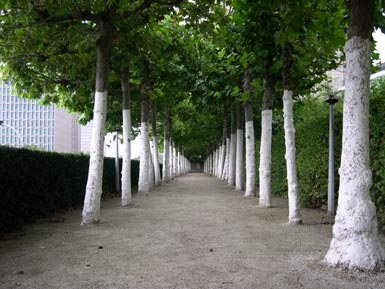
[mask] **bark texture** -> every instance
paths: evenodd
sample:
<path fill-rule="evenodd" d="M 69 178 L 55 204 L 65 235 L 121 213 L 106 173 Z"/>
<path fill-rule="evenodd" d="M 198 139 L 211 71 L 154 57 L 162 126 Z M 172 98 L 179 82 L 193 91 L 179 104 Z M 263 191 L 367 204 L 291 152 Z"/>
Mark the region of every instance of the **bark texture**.
<path fill-rule="evenodd" d="M 170 135 L 169 128 L 170 114 L 170 110 L 168 106 L 167 106 L 165 111 L 164 118 L 164 140 L 163 157 L 162 178 L 163 183 L 165 183 L 169 182 L 170 178 Z"/>
<path fill-rule="evenodd" d="M 260 146 L 260 154 L 259 177 L 259 192 L 260 190 L 259 206 L 264 207 L 271 207 L 271 155 L 272 133 L 272 113 L 274 90 L 274 81 L 270 75 L 266 74 L 264 78 L 264 91 L 262 107 L 261 139 Z"/>
<path fill-rule="evenodd" d="M 340 181 L 337 213 L 333 230 L 333 236 L 328 253 L 325 258 L 325 262 L 332 266 L 339 266 L 350 269 L 365 269 L 372 270 L 384 265 L 385 259 L 385 252 L 384 247 L 378 237 L 378 225 L 376 215 L 376 209 L 370 198 L 370 188 L 372 184 L 372 175 L 370 167 L 369 140 L 369 108 L 371 43 L 369 39 L 372 29 L 374 1 L 350 1 L 350 17 L 348 35 L 348 39 L 345 46 L 347 69 L 346 87 L 344 100 L 343 123 L 343 139 L 340 171 Z"/>
<path fill-rule="evenodd" d="M 128 206 L 131 202 L 131 139 L 130 135 L 131 129 L 131 119 L 130 100 L 130 96 L 129 77 L 128 72 L 121 74 L 122 100 L 122 106 L 123 128 L 123 150 L 122 173 L 122 193 L 121 198 L 122 206 Z"/>
<path fill-rule="evenodd" d="M 151 176 L 152 168 L 151 151 L 149 139 L 149 131 L 148 127 L 149 117 L 149 102 L 146 89 L 146 84 L 142 84 L 141 99 L 141 139 L 140 164 L 138 186 L 138 193 L 141 194 L 141 193 L 148 194 L 152 186 L 152 182 Z"/>
<path fill-rule="evenodd" d="M 152 156 L 153 160 L 154 172 L 154 181 L 156 186 L 161 184 L 161 178 L 159 161 L 158 146 L 157 130 L 156 117 L 156 108 L 154 103 L 152 103 L 152 125 L 153 145 Z"/>
<path fill-rule="evenodd" d="M 107 109 L 107 91 L 106 91 L 109 68 L 110 51 L 112 42 L 113 30 L 112 20 L 114 15 L 114 9 L 108 9 L 97 22 L 97 26 L 99 31 L 99 37 L 96 42 L 96 56 L 95 97 L 93 123 L 91 143 L 89 171 L 88 175 L 82 217 L 82 225 L 97 223 L 100 221 L 100 200 L 102 193 L 102 185 L 104 154 L 103 150 L 104 144 L 105 125 Z"/>
<path fill-rule="evenodd" d="M 95 101 L 93 113 L 94 112 L 92 132 L 90 154 L 90 163 L 83 209 L 82 216 L 82 225 L 97 223 L 100 221 L 100 201 L 102 193 L 103 169 L 104 158 L 103 157 L 104 140 L 105 130 L 105 124 L 107 109 L 107 92 L 95 92 Z"/>
<path fill-rule="evenodd" d="M 293 109 L 291 69 L 292 65 L 291 46 L 287 41 L 283 47 L 282 51 L 283 57 L 283 85 L 284 91 L 283 100 L 284 122 L 285 140 L 286 154 L 285 154 L 287 169 L 288 192 L 289 210 L 289 224 L 302 224 L 302 217 L 300 213 L 300 201 L 298 191 L 298 184 L 296 166 L 295 132 L 293 117 Z"/>
<path fill-rule="evenodd" d="M 260 160 L 259 177 L 260 191 L 259 206 L 264 207 L 271 207 L 271 154 L 272 132 L 272 110 L 262 110 L 262 129 L 260 149 Z"/>
<path fill-rule="evenodd" d="M 243 190 L 243 153 L 244 147 L 243 142 L 244 138 L 243 127 L 243 117 L 242 108 L 241 104 L 237 104 L 237 134 L 236 155 L 236 181 L 235 179 L 236 185 L 236 190 Z"/>
<path fill-rule="evenodd" d="M 253 75 L 250 71 L 246 71 L 245 76 L 245 81 L 243 87 L 244 91 L 248 92 L 249 96 L 245 104 L 245 128 L 246 150 L 246 179 L 245 196 L 251 196 L 255 195 L 255 178 L 256 174 L 255 159 L 255 143 L 254 130 L 253 117 L 254 119 L 253 110 L 253 93 L 254 89 L 251 83 Z"/>
<path fill-rule="evenodd" d="M 296 168 L 296 161 L 295 154 L 296 156 L 295 141 L 295 131 L 293 119 L 293 110 L 292 91 L 284 90 L 283 104 L 284 106 L 284 124 L 285 138 L 286 154 L 285 154 L 287 169 L 288 192 L 289 210 L 289 224 L 302 224 L 302 217 L 300 211 L 300 202 L 298 192 L 298 184 Z"/>
<path fill-rule="evenodd" d="M 236 123 L 236 116 L 234 108 L 231 115 L 231 121 L 230 142 L 229 162 L 228 179 L 228 185 L 231 186 L 235 186 L 235 182 L 236 162 L 236 134 L 237 130 Z"/>

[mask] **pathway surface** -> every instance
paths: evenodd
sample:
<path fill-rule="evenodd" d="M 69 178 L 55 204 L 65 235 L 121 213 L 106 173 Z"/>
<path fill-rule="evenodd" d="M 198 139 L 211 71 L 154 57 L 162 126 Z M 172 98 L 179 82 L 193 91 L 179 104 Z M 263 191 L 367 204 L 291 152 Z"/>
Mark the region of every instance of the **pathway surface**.
<path fill-rule="evenodd" d="M 145 288 L 149 289 L 168 288 L 261 288 L 267 289 L 320 288 L 385 288 L 385 272 L 373 274 L 358 272 L 351 273 L 325 267 L 321 261 L 327 251 L 331 237 L 332 228 L 331 221 L 323 212 L 315 210 L 303 210 L 304 226 L 287 226 L 287 215 L 286 200 L 273 198 L 274 208 L 268 209 L 258 208 L 256 198 L 246 198 L 215 178 L 200 174 L 188 174 L 158 188 L 148 196 L 135 196 L 132 205 L 127 208 L 120 207 L 119 199 L 107 199 L 102 202 L 102 221 L 99 225 L 79 227 L 81 211 L 76 210 L 64 215 L 65 221 L 57 223 L 40 222 L 27 228 L 24 234 L 9 236 L 8 240 L 0 242 L 0 288 L 56 289 L 79 288 L 106 289 Z"/>

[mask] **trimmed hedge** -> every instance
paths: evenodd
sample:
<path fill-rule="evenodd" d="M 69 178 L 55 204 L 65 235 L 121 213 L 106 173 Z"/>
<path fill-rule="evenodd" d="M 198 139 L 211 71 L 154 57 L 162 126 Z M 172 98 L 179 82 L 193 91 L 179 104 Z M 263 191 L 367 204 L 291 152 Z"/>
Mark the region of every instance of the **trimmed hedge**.
<path fill-rule="evenodd" d="M 89 156 L 80 154 L 67 154 L 20 149 L 0 146 L 0 233 L 9 232 L 22 228 L 24 224 L 33 222 L 38 218 L 46 216 L 60 210 L 64 210 L 82 205 L 84 198 L 85 188 L 87 180 L 89 161 Z M 115 164 L 113 158 L 104 158 L 103 192 L 111 193 L 115 191 Z M 137 185 L 139 170 L 139 161 L 132 161 L 132 186 Z"/>

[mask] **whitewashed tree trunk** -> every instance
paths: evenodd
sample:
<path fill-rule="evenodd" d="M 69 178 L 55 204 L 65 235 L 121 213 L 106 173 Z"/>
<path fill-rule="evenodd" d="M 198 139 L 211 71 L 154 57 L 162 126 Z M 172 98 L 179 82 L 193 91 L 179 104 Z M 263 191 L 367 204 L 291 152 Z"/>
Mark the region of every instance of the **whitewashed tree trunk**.
<path fill-rule="evenodd" d="M 253 96 L 254 88 L 251 83 L 254 77 L 252 72 L 248 69 L 245 73 L 245 79 L 243 87 L 244 91 L 248 93 L 248 98 L 245 104 L 245 122 L 246 156 L 246 178 L 245 197 L 255 195 L 255 179 L 256 175 L 255 156 L 255 146 L 254 127 L 253 120 L 254 118 L 252 104 L 253 106 Z"/>
<path fill-rule="evenodd" d="M 298 184 L 296 166 L 296 159 L 295 136 L 295 131 L 293 117 L 293 108 L 292 91 L 284 90 L 283 102 L 284 112 L 284 124 L 285 138 L 286 154 L 285 154 L 287 169 L 288 192 L 289 214 L 289 224 L 302 224 L 302 217 L 300 213 L 300 201 L 298 191 Z"/>
<path fill-rule="evenodd" d="M 174 178 L 173 173 L 173 143 L 171 139 L 170 138 L 170 142 L 169 149 L 170 147 L 169 156 L 169 162 L 170 166 L 169 164 L 170 169 L 169 173 L 170 179 L 171 180 Z"/>
<path fill-rule="evenodd" d="M 162 182 L 165 183 L 169 182 L 170 177 L 169 176 L 169 170 L 170 172 L 169 164 L 169 141 L 168 139 L 164 139 L 163 159 L 162 176 Z"/>
<path fill-rule="evenodd" d="M 83 209 L 82 216 L 82 225 L 100 222 L 100 203 L 102 192 L 103 168 L 104 159 L 103 157 L 105 125 L 107 110 L 107 92 L 97 92 L 95 94 L 95 100 L 93 114 L 93 122 L 90 153 L 90 163 Z"/>
<path fill-rule="evenodd" d="M 245 125 L 246 149 L 246 179 L 245 196 L 254 196 L 255 192 L 255 176 L 256 178 L 255 169 L 255 149 L 254 128 L 253 121 L 247 121 Z"/>
<path fill-rule="evenodd" d="M 229 168 L 228 185 L 231 186 L 235 186 L 235 181 L 236 163 L 236 134 L 231 134 L 230 141 L 230 149 L 229 164 Z"/>
<path fill-rule="evenodd" d="M 140 165 L 138 185 L 138 194 L 149 194 L 152 184 L 151 183 L 151 175 L 152 165 L 149 138 L 148 123 L 142 121 L 141 126 L 141 142 L 140 161 Z"/>
<path fill-rule="evenodd" d="M 262 129 L 260 149 L 260 166 L 259 171 L 260 193 L 259 206 L 264 207 L 271 207 L 271 154 L 272 132 L 272 110 L 262 110 Z"/>
<path fill-rule="evenodd" d="M 209 156 L 208 161 L 208 172 L 211 177 L 212 175 L 212 166 L 213 154 L 212 152 Z"/>
<path fill-rule="evenodd" d="M 235 182 L 236 162 L 236 129 L 237 131 L 236 122 L 236 117 L 235 110 L 233 109 L 231 121 L 230 142 L 229 160 L 228 177 L 228 185 L 231 186 L 235 186 Z"/>
<path fill-rule="evenodd" d="M 149 161 L 150 175 L 150 180 L 149 178 L 150 186 L 150 191 L 154 189 L 155 183 L 155 173 L 153 159 L 152 151 L 154 151 L 151 148 L 151 143 L 149 140 L 149 151 L 150 153 L 148 161 Z"/>
<path fill-rule="evenodd" d="M 221 180 L 223 181 L 227 181 L 228 180 L 229 166 L 230 148 L 230 138 L 226 138 L 225 154 L 225 158 L 224 167 Z"/>
<path fill-rule="evenodd" d="M 284 91 L 283 100 L 284 125 L 286 154 L 285 155 L 287 170 L 288 192 L 289 214 L 289 224 L 302 224 L 302 217 L 300 213 L 300 201 L 298 191 L 298 184 L 296 166 L 295 131 L 293 117 L 293 102 L 292 95 L 293 93 L 291 88 L 292 84 L 291 73 L 292 59 L 291 50 L 292 48 L 290 42 L 285 42 L 282 48 L 283 66 L 283 82 L 282 80 Z"/>
<path fill-rule="evenodd" d="M 144 73 L 143 80 L 140 91 L 141 95 L 141 141 L 140 160 L 140 164 L 138 186 L 138 194 L 149 194 L 149 193 L 153 186 L 154 181 L 153 178 L 153 169 L 151 151 L 150 143 L 149 138 L 149 130 L 148 126 L 149 120 L 149 111 L 150 101 L 148 97 L 148 91 L 151 86 L 151 73 L 148 59 L 144 57 L 143 61 L 144 67 Z"/>
<path fill-rule="evenodd" d="M 131 122 L 130 99 L 130 94 L 129 77 L 128 70 L 121 72 L 122 105 L 123 131 L 123 150 L 122 173 L 122 181 L 121 179 L 122 187 L 122 191 L 121 200 L 122 206 L 128 206 L 131 202 L 131 139 L 130 135 L 131 129 Z"/>
<path fill-rule="evenodd" d="M 326 263 L 333 266 L 339 266 L 350 269 L 357 269 L 374 270 L 385 263 L 385 251 L 383 245 L 378 237 L 378 227 L 375 207 L 370 198 L 370 190 L 372 183 L 372 175 L 370 167 L 369 138 L 369 110 L 371 41 L 369 39 L 372 27 L 369 25 L 366 38 L 355 36 L 354 28 L 349 25 L 348 34 L 348 39 L 345 45 L 347 71 L 343 115 L 343 137 L 340 173 L 340 181 L 337 213 L 333 230 L 333 236 L 328 253 L 325 258 Z M 350 12 L 350 23 L 357 16 L 357 11 L 362 11 L 361 21 L 371 23 L 374 19 L 368 20 L 366 16 L 374 13 L 367 10 L 369 6 L 373 9 L 374 1 L 362 2 L 352 0 L 352 5 L 358 5 L 358 10 Z"/>
<path fill-rule="evenodd" d="M 104 160 L 104 143 L 105 125 L 107 110 L 107 82 L 109 71 L 110 52 L 112 41 L 112 37 L 114 29 L 110 18 L 98 21 L 97 25 L 100 33 L 96 45 L 96 58 L 95 97 L 92 135 L 91 142 L 89 168 L 85 194 L 81 225 L 96 223 L 100 222 L 100 201 L 102 193 L 103 166 Z"/>
<path fill-rule="evenodd" d="M 214 176 L 217 177 L 218 171 L 218 165 L 219 167 L 218 162 L 219 149 L 218 147 L 215 151 L 214 156 Z"/>
<path fill-rule="evenodd" d="M 131 114 L 130 109 L 124 109 L 123 112 L 123 151 L 122 174 L 122 198 L 121 196 L 122 206 L 130 205 L 131 201 L 131 141 L 130 137 L 131 125 Z"/>
<path fill-rule="evenodd" d="M 158 141 L 157 136 L 154 136 L 153 134 L 152 149 L 152 158 L 154 169 L 154 182 L 155 186 L 157 186 L 161 184 L 160 170 L 159 161 L 158 147 L 157 143 Z"/>
<path fill-rule="evenodd" d="M 164 141 L 163 156 L 162 179 L 163 183 L 165 183 L 169 182 L 170 178 L 170 143 L 169 124 L 169 120 L 170 110 L 168 106 L 167 107 L 164 116 Z"/>
<path fill-rule="evenodd" d="M 156 106 L 154 102 L 150 102 L 152 103 L 152 134 L 153 138 L 152 145 L 152 157 L 154 173 L 154 185 L 157 186 L 161 184 L 161 178 L 159 161 L 158 146 L 157 130 L 156 117 Z"/>
<path fill-rule="evenodd" d="M 175 145 L 175 142 L 173 145 L 173 177 L 176 178 L 177 176 L 177 153 Z"/>
<path fill-rule="evenodd" d="M 243 119 L 242 117 L 243 115 L 241 107 L 241 104 L 237 104 L 237 130 L 236 134 L 237 134 L 236 155 L 236 178 L 235 182 L 236 182 L 235 186 L 237 191 L 243 190 L 244 185 L 243 184 L 243 168 L 244 170 L 243 161 L 243 149 L 244 151 L 243 142 L 244 138 L 243 127 Z"/>

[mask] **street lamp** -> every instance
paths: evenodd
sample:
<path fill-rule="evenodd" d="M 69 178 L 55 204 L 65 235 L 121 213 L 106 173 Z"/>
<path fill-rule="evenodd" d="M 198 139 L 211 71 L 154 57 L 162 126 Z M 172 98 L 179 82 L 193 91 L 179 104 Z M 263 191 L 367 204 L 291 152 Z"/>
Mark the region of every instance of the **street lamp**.
<path fill-rule="evenodd" d="M 330 105 L 329 122 L 329 159 L 328 182 L 328 211 L 327 211 L 329 215 L 335 215 L 335 194 L 334 181 L 335 177 L 334 172 L 335 172 L 334 159 L 334 104 L 338 102 L 338 98 L 337 100 L 334 95 L 331 94 L 327 100 L 324 102 L 326 102 Z"/>
<path fill-rule="evenodd" d="M 0 126 L 6 127 L 14 131 L 19 139 L 19 146 L 22 147 L 23 145 L 22 137 L 21 136 L 18 131 L 19 130 L 17 130 L 12 126 L 5 123 L 4 124 L 4 120 L 0 120 Z"/>

